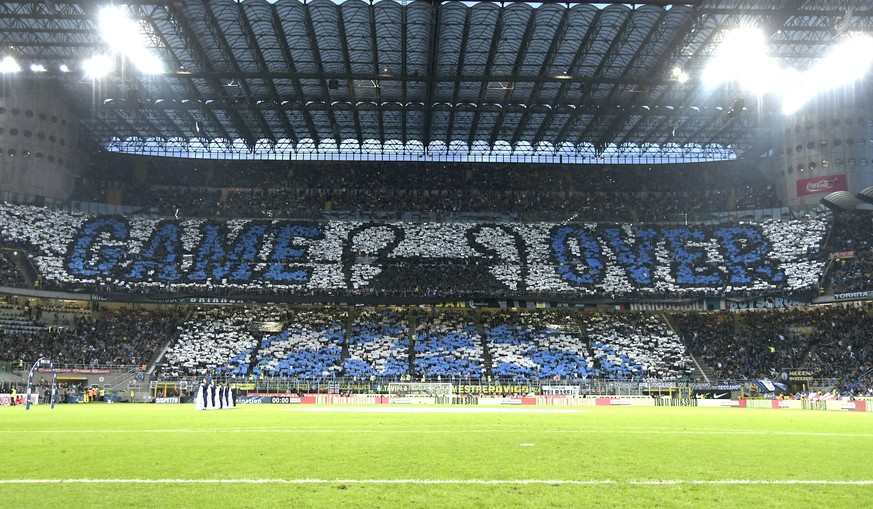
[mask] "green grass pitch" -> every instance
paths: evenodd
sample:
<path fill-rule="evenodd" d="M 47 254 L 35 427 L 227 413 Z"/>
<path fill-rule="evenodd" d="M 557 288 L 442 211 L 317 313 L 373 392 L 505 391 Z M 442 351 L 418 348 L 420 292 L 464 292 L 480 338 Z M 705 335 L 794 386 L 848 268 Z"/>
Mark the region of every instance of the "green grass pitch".
<path fill-rule="evenodd" d="M 684 408 L 587 408 L 545 413 L 516 408 L 500 413 L 368 412 L 273 405 L 241 406 L 233 410 L 195 412 L 191 405 L 89 405 L 0 408 L 0 508 L 184 507 L 326 507 L 434 508 L 441 507 L 744 507 L 870 507 L 873 503 L 873 413 Z"/>

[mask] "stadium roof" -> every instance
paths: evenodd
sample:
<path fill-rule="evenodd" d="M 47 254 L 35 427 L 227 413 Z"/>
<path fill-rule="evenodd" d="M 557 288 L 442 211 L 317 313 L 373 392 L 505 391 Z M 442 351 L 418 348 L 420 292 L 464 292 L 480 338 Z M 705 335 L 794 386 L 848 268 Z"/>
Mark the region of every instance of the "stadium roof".
<path fill-rule="evenodd" d="M 754 27 L 763 32 L 770 57 L 781 66 L 801 72 L 813 69 L 846 34 L 871 31 L 873 1 L 779 0 L 606 3 L 443 2 L 250 0 L 168 1 L 133 0 L 118 3 L 118 10 L 134 22 L 126 40 L 143 42 L 139 50 L 118 47 L 125 34 L 108 35 L 99 22 L 104 1 L 0 2 L 0 57 L 11 57 L 20 71 L 3 79 L 31 79 L 57 82 L 70 97 L 90 136 L 104 147 L 116 151 L 201 157 L 278 158 L 309 154 L 357 153 L 390 158 L 404 154 L 560 156 L 574 162 L 601 157 L 641 162 L 713 160 L 760 154 L 768 149 L 768 119 L 780 113 L 779 103 L 766 94 L 757 97 L 731 82 L 708 88 L 702 78 L 725 36 L 738 27 Z M 105 54 L 108 74 L 98 80 L 82 74 L 89 58 Z M 143 73 L 145 60 L 160 67 Z"/>

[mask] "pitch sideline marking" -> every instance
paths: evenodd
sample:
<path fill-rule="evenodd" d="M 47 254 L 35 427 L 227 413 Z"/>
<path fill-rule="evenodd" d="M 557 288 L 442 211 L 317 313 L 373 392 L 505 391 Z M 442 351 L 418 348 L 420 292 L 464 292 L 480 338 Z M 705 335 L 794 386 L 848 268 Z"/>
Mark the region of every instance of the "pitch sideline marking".
<path fill-rule="evenodd" d="M 125 433 L 290 433 L 332 433 L 367 434 L 371 433 L 386 434 L 446 434 L 514 432 L 534 432 L 548 434 L 626 434 L 665 435 L 705 435 L 750 436 L 798 436 L 821 437 L 872 438 L 872 433 L 850 433 L 752 430 L 692 430 L 598 429 L 538 429 L 516 428 L 452 430 L 444 429 L 366 429 L 312 428 L 220 428 L 184 429 L 107 429 L 51 430 L 0 430 L 0 434 L 79 434 L 102 433 L 106 434 Z"/>
<path fill-rule="evenodd" d="M 588 480 L 570 479 L 385 479 L 321 479 L 313 478 L 291 479 L 106 479 L 0 479 L 0 485 L 5 484 L 15 485 L 20 484 L 292 484 L 304 485 L 316 484 L 400 485 L 405 484 L 428 485 L 616 485 L 655 486 L 688 485 L 841 485 L 855 485 L 866 486 L 873 485 L 873 480 L 784 479 L 780 480 L 746 479 L 724 479 L 706 480 L 672 479 L 632 480 L 592 479 Z"/>

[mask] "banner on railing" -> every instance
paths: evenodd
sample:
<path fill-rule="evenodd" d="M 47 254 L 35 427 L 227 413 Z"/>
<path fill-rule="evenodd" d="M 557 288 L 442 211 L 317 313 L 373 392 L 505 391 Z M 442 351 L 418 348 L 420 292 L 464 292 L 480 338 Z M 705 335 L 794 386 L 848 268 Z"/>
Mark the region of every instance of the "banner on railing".
<path fill-rule="evenodd" d="M 688 311 L 707 311 L 707 304 L 705 299 L 698 299 L 689 301 L 662 301 L 640 302 L 632 302 L 629 304 L 630 310 L 639 311 L 658 311 L 665 310 Z"/>
<path fill-rule="evenodd" d="M 834 293 L 834 300 L 856 300 L 867 299 L 873 296 L 873 290 L 866 290 L 868 291 L 863 291 L 840 293 Z"/>
<path fill-rule="evenodd" d="M 737 299 L 725 299 L 728 309 L 765 309 L 806 306 L 811 303 L 807 300 L 800 300 L 788 297 L 774 296 L 767 296 L 741 300 Z"/>
<path fill-rule="evenodd" d="M 528 394 L 536 391 L 531 386 L 527 385 L 459 385 L 456 390 L 460 394 Z"/>
<path fill-rule="evenodd" d="M 250 393 L 249 395 L 237 397 L 236 402 L 239 404 L 312 404 L 316 402 L 316 397 L 312 396 L 300 396 L 295 393 Z"/>
<path fill-rule="evenodd" d="M 694 396 L 699 399 L 731 399 L 732 395 L 732 391 L 728 390 L 694 390 Z"/>
<path fill-rule="evenodd" d="M 543 385 L 542 388 L 542 395 L 579 395 L 580 391 L 579 386 L 561 385 Z"/>
<path fill-rule="evenodd" d="M 832 260 L 835 259 L 845 259 L 852 258 L 856 255 L 854 250 L 847 250 L 845 251 L 833 252 L 828 255 L 828 259 Z"/>
<path fill-rule="evenodd" d="M 112 369 L 100 368 L 56 368 L 53 370 L 49 368 L 38 368 L 36 372 L 45 373 L 50 373 L 53 371 L 60 374 L 108 374 L 112 373 Z"/>
<path fill-rule="evenodd" d="M 0 394 L 0 406 L 11 406 L 11 394 Z M 16 404 L 20 405 L 24 405 L 26 403 L 24 394 L 19 394 L 15 397 L 18 400 Z M 39 395 L 35 393 L 31 395 L 31 404 L 37 404 Z"/>
<path fill-rule="evenodd" d="M 783 382 L 810 382 L 818 373 L 820 371 L 816 368 L 784 368 L 780 374 L 780 380 Z"/>

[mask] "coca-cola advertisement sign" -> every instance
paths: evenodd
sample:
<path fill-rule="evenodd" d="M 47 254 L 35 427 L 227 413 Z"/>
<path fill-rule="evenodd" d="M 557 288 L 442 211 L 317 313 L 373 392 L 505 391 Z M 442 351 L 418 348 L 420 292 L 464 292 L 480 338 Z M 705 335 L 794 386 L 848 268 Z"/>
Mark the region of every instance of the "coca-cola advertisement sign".
<path fill-rule="evenodd" d="M 836 191 L 844 191 L 848 189 L 846 175 L 826 175 L 826 176 L 807 178 L 796 181 L 797 197 L 815 194 L 830 193 Z"/>

